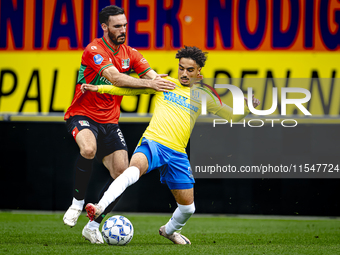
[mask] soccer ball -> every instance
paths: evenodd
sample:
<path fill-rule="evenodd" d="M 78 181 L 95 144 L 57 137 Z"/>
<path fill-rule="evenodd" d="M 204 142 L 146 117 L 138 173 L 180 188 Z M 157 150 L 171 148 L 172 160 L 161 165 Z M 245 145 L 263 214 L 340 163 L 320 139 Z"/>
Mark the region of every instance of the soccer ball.
<path fill-rule="evenodd" d="M 134 232 L 133 226 L 131 222 L 125 217 L 120 215 L 115 215 L 106 220 L 102 228 L 102 234 L 105 241 L 110 245 L 125 245 L 129 243 L 132 239 Z"/>

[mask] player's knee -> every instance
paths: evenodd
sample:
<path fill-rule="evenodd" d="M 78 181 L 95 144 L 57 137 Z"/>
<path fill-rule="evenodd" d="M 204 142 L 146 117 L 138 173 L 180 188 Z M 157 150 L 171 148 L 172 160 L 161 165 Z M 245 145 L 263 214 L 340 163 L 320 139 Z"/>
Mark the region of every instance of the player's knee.
<path fill-rule="evenodd" d="M 128 167 L 127 165 L 122 165 L 117 167 L 111 166 L 113 167 L 107 167 L 110 173 L 110 176 L 114 179 L 115 179 L 123 173 Z"/>
<path fill-rule="evenodd" d="M 181 212 L 181 213 L 186 214 L 194 214 L 195 210 L 195 206 L 194 201 L 192 204 L 188 205 L 182 205 L 178 204 L 178 207 Z"/>
<path fill-rule="evenodd" d="M 119 167 L 115 169 L 115 170 L 111 175 L 111 176 L 113 175 L 117 176 L 114 178 L 116 178 L 124 172 L 128 167 L 129 166 L 125 166 L 123 167 Z"/>
<path fill-rule="evenodd" d="M 115 172 L 111 171 L 110 170 L 110 174 L 111 178 L 115 180 L 119 175 L 118 176 Z"/>
<path fill-rule="evenodd" d="M 123 173 L 123 170 L 122 172 L 118 171 L 110 171 L 110 176 L 114 179 L 115 179 Z"/>
<path fill-rule="evenodd" d="M 93 159 L 95 157 L 96 151 L 96 147 L 92 146 L 85 146 L 81 151 L 81 155 L 85 158 L 89 159 Z"/>

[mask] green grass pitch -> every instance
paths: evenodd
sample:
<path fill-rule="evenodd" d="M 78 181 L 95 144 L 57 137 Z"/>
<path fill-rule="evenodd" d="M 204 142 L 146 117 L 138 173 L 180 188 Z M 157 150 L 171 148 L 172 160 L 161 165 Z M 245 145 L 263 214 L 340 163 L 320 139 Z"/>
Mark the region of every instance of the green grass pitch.
<path fill-rule="evenodd" d="M 94 254 L 200 254 L 336 254 L 340 254 L 340 220 L 336 219 L 276 219 L 228 217 L 221 216 L 211 217 L 202 217 L 198 215 L 192 217 L 181 232 L 191 240 L 192 245 L 182 246 L 173 244 L 158 234 L 159 227 L 168 221 L 170 215 L 163 215 L 124 214 L 133 224 L 135 232 L 133 239 L 127 246 L 94 245 L 84 240 L 81 235 L 81 230 L 88 220 L 83 213 L 80 217 L 78 223 L 74 228 L 65 227 L 62 221 L 63 213 L 48 214 L 8 212 L 0 212 L 0 254 Z"/>

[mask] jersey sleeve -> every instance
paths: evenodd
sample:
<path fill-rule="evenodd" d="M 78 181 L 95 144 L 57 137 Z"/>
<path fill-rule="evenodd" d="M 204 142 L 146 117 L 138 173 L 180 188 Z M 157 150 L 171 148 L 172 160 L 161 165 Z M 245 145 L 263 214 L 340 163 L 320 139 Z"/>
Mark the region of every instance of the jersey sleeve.
<path fill-rule="evenodd" d="M 223 108 L 223 104 L 221 105 L 218 99 L 213 95 L 209 95 L 208 93 L 202 92 L 205 93 L 207 100 L 207 108 L 208 112 L 209 112 L 216 115 L 216 112 Z"/>
<path fill-rule="evenodd" d="M 207 100 L 207 111 L 218 116 L 229 121 L 237 122 L 241 120 L 248 115 L 250 111 L 246 104 L 245 105 L 244 115 L 233 115 L 233 109 L 229 106 L 223 103 L 222 102 L 222 106 L 219 101 L 216 97 L 212 98 L 207 95 L 208 99 Z"/>
<path fill-rule="evenodd" d="M 113 65 L 108 54 L 102 49 L 98 46 L 91 46 L 91 43 L 85 50 L 83 56 L 83 61 L 82 61 L 86 66 L 90 66 L 93 70 L 101 76 L 104 69 L 105 69 Z"/>
<path fill-rule="evenodd" d="M 134 70 L 138 75 L 140 77 L 141 77 L 151 70 L 151 68 L 148 62 L 143 56 L 143 55 L 133 48 L 128 48 L 130 49 L 131 59 L 132 65 L 131 65 Z"/>
<path fill-rule="evenodd" d="M 144 89 L 130 88 L 126 88 L 118 87 L 111 85 L 99 85 L 98 88 L 98 93 L 103 94 L 103 93 L 107 93 L 112 95 L 125 96 L 131 96 L 145 94 L 152 94 L 156 93 L 156 91 L 152 89 Z"/>

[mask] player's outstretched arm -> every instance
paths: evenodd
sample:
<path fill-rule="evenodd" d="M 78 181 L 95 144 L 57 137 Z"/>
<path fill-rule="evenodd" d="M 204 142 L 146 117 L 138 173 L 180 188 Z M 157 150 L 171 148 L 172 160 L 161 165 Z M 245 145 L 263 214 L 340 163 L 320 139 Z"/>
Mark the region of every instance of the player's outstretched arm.
<path fill-rule="evenodd" d="M 233 109 L 230 107 L 224 104 L 223 105 L 215 114 L 229 121 L 231 120 L 234 122 L 238 122 L 240 121 L 248 115 L 250 111 L 249 110 L 247 106 L 244 113 L 244 115 L 233 115 Z M 259 104 L 260 106 L 260 101 L 256 98 L 255 98 L 253 94 L 252 98 L 252 102 L 255 109 Z M 248 105 L 248 100 L 246 97 L 244 98 L 247 105 Z"/>
<path fill-rule="evenodd" d="M 144 75 L 140 78 L 143 79 L 149 79 L 153 80 L 157 79 L 161 79 L 165 77 L 167 77 L 170 75 L 166 74 L 158 74 L 153 70 L 148 71 L 145 75 Z"/>
<path fill-rule="evenodd" d="M 83 84 L 82 83 L 81 88 L 82 93 L 85 93 L 86 91 L 97 92 L 101 94 L 106 93 L 113 95 L 126 96 L 138 95 L 145 94 L 152 94 L 156 92 L 155 90 L 151 89 L 138 89 L 124 88 L 120 88 L 115 86 L 109 85 L 99 85 Z"/>
<path fill-rule="evenodd" d="M 157 79 L 138 79 L 118 72 L 118 71 L 115 67 L 111 66 L 111 67 L 105 69 L 102 73 L 103 76 L 107 79 L 115 86 L 120 87 L 141 88 L 149 88 L 153 89 L 157 91 L 166 92 L 175 88 L 175 83 L 172 82 L 168 80 L 155 78 Z"/>
<path fill-rule="evenodd" d="M 158 74 L 153 70 L 148 71 L 145 75 L 144 75 L 140 78 L 145 79 L 150 79 L 152 80 L 157 79 L 161 79 L 161 78 L 169 76 L 168 74 Z"/>

